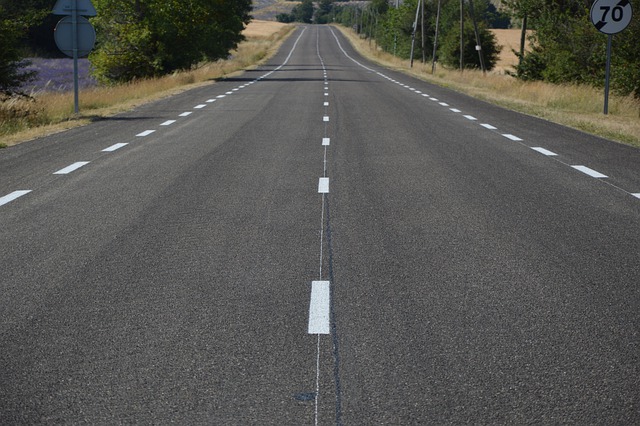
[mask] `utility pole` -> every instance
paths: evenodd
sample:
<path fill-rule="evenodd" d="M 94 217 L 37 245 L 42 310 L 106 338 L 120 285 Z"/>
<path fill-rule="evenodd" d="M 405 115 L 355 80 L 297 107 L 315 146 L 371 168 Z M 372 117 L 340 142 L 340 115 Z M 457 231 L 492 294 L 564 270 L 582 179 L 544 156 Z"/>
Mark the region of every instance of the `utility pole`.
<path fill-rule="evenodd" d="M 484 58 L 482 52 L 481 40 L 480 39 L 479 32 L 475 15 L 473 3 L 473 0 L 469 0 L 470 12 L 474 28 L 475 35 L 476 41 L 476 49 L 478 53 L 479 57 L 480 64 L 483 74 L 487 73 L 486 72 L 484 61 Z"/>
<path fill-rule="evenodd" d="M 438 44 L 439 28 L 439 24 L 441 8 L 441 1 L 443 0 L 438 0 L 437 14 L 436 19 L 436 24 L 434 42 L 432 60 L 432 74 L 435 74 L 436 62 L 436 55 Z"/>
<path fill-rule="evenodd" d="M 464 68 L 464 0 L 460 0 L 460 56 L 459 60 L 460 66 L 460 71 L 463 72 Z"/>
<path fill-rule="evenodd" d="M 413 67 L 414 58 L 413 57 L 414 55 L 415 37 L 417 31 L 417 27 L 420 9 L 421 4 L 423 0 L 418 0 L 418 4 L 417 6 L 415 18 L 413 26 L 412 37 L 411 47 L 410 54 L 410 67 Z"/>
<path fill-rule="evenodd" d="M 422 58 L 423 65 L 426 61 L 425 37 L 425 5 L 423 0 L 421 3 L 422 4 L 421 9 L 421 26 Z"/>

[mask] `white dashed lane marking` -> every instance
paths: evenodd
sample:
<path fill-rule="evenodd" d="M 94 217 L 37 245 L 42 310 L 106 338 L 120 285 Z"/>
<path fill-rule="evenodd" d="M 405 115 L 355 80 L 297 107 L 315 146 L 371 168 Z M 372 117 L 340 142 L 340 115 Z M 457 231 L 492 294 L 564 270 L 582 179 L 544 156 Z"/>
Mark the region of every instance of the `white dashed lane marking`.
<path fill-rule="evenodd" d="M 483 127 L 490 130 L 497 130 L 497 127 L 494 126 L 490 124 L 485 123 L 483 124 L 479 124 Z"/>
<path fill-rule="evenodd" d="M 330 138 L 323 138 L 322 143 L 323 146 L 329 146 L 330 144 Z"/>
<path fill-rule="evenodd" d="M 572 165 L 571 167 L 588 175 L 595 178 L 606 178 L 609 177 L 599 172 L 582 165 Z"/>
<path fill-rule="evenodd" d="M 21 197 L 33 191 L 29 190 L 19 190 L 11 193 L 2 197 L 0 197 L 0 206 L 4 205 Z"/>
<path fill-rule="evenodd" d="M 129 145 L 126 143 L 117 143 L 107 148 L 102 150 L 102 152 L 112 152 L 117 150 L 123 147 Z"/>
<path fill-rule="evenodd" d="M 323 121 L 325 122 L 329 122 L 329 116 L 323 116 Z"/>
<path fill-rule="evenodd" d="M 309 313 L 308 334 L 330 334 L 330 281 L 312 281 L 312 285 L 310 303 Z"/>
<path fill-rule="evenodd" d="M 206 104 L 200 104 L 196 106 L 195 105 L 194 109 L 201 109 L 206 107 Z"/>
<path fill-rule="evenodd" d="M 161 126 L 168 126 L 176 122 L 176 120 L 168 120 L 162 123 L 161 122 Z"/>
<path fill-rule="evenodd" d="M 558 154 L 541 147 L 533 147 L 530 149 L 532 149 L 544 155 L 549 156 L 557 156 Z"/>
<path fill-rule="evenodd" d="M 513 141 L 521 141 L 524 140 L 514 135 L 510 134 L 502 134 L 502 136 Z"/>
<path fill-rule="evenodd" d="M 632 193 L 631 195 L 639 199 L 640 199 L 640 193 Z"/>
<path fill-rule="evenodd" d="M 192 112 L 186 112 L 182 113 L 178 116 L 183 117 L 184 117 L 188 116 L 192 114 Z"/>
<path fill-rule="evenodd" d="M 462 116 L 469 120 L 473 121 L 477 121 L 477 118 L 473 117 L 475 116 L 468 115 L 464 115 Z"/>
<path fill-rule="evenodd" d="M 147 130 L 145 131 L 140 133 L 135 136 L 139 137 L 145 137 L 155 132 L 155 130 Z"/>
<path fill-rule="evenodd" d="M 53 173 L 53 174 L 60 175 L 68 174 L 88 164 L 89 164 L 88 160 L 87 162 L 77 162 L 70 165 Z"/>
<path fill-rule="evenodd" d="M 329 178 L 323 177 L 324 178 L 319 178 L 318 189 L 318 193 L 324 194 L 329 193 Z"/>

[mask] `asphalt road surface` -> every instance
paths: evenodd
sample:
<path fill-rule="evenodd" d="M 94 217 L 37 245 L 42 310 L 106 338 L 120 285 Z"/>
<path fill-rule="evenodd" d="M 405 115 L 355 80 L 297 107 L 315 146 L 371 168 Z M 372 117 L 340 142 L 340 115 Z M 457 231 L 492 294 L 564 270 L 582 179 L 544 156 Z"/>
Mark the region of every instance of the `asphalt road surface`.
<path fill-rule="evenodd" d="M 0 151 L 0 424 L 214 424 L 218 425 L 531 424 L 640 425 L 640 150 L 496 107 L 372 64 L 358 56 L 338 32 L 328 27 L 300 27 L 266 66 L 93 124 Z"/>

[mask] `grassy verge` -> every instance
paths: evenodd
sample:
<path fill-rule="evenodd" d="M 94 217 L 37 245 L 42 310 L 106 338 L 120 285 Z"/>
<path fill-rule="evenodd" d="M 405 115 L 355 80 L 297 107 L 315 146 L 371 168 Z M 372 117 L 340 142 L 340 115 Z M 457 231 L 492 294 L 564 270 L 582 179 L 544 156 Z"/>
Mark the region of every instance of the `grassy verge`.
<path fill-rule="evenodd" d="M 523 82 L 507 75 L 489 73 L 485 76 L 480 71 L 467 71 L 463 73 L 438 67 L 435 75 L 431 74 L 431 64 L 422 64 L 414 61 L 414 68 L 409 68 L 408 61 L 399 59 L 372 46 L 349 29 L 337 26 L 349 39 L 360 54 L 380 64 L 441 86 L 465 93 L 477 98 L 518 111 L 539 117 L 593 134 L 635 146 L 640 148 L 640 100 L 630 97 L 610 96 L 608 116 L 603 115 L 603 91 L 588 86 L 568 85 L 557 85 L 541 82 Z"/>
<path fill-rule="evenodd" d="M 246 41 L 240 44 L 237 50 L 233 52 L 231 59 L 204 64 L 196 69 L 159 78 L 140 80 L 126 84 L 107 87 L 98 87 L 80 92 L 80 116 L 76 117 L 73 112 L 73 93 L 42 93 L 33 99 L 15 98 L 0 103 L 0 148 L 89 123 L 93 118 L 109 116 L 132 108 L 143 103 L 162 98 L 199 85 L 211 84 L 213 80 L 259 65 L 276 52 L 280 45 L 295 27 L 271 22 L 253 21 L 245 31 Z"/>

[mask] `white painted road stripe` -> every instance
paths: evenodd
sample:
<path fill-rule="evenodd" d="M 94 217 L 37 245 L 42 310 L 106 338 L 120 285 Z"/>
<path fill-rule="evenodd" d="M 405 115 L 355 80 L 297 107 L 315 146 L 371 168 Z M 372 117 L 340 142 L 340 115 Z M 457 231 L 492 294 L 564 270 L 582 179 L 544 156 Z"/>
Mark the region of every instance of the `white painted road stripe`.
<path fill-rule="evenodd" d="M 161 122 L 161 126 L 168 126 L 176 122 L 176 120 L 168 120 L 162 123 Z"/>
<path fill-rule="evenodd" d="M 330 281 L 312 281 L 312 285 L 310 303 L 309 313 L 308 334 L 330 334 Z"/>
<path fill-rule="evenodd" d="M 557 156 L 557 154 L 551 151 L 545 149 L 541 147 L 532 147 L 531 149 L 535 150 L 535 151 L 539 152 L 544 155 L 549 156 Z"/>
<path fill-rule="evenodd" d="M 461 110 L 454 108 L 450 108 L 450 112 L 451 111 L 455 113 L 460 113 L 461 111 Z"/>
<path fill-rule="evenodd" d="M 469 115 L 464 115 L 462 116 L 468 119 L 468 120 L 475 121 L 478 119 L 473 116 Z"/>
<path fill-rule="evenodd" d="M 494 125 L 483 123 L 485 124 L 479 124 L 483 127 L 490 130 L 497 130 L 497 127 L 493 126 Z"/>
<path fill-rule="evenodd" d="M 194 109 L 201 109 L 207 106 L 205 105 L 207 104 L 200 104 L 196 106 L 195 105 Z"/>
<path fill-rule="evenodd" d="M 128 143 L 117 143 L 107 148 L 102 150 L 102 152 L 112 152 L 117 150 L 123 147 L 128 145 Z"/>
<path fill-rule="evenodd" d="M 31 192 L 33 191 L 29 190 L 18 190 L 0 198 L 0 206 L 4 205 L 14 200 Z"/>
<path fill-rule="evenodd" d="M 185 112 L 179 115 L 180 117 L 184 117 L 188 116 L 192 114 L 192 112 Z"/>
<path fill-rule="evenodd" d="M 219 95 L 215 98 L 220 99 L 221 99 L 227 96 L 225 95 Z"/>
<path fill-rule="evenodd" d="M 136 135 L 138 137 L 144 137 L 149 135 L 155 132 L 155 130 L 147 130 L 143 132 Z"/>
<path fill-rule="evenodd" d="M 90 162 L 76 162 L 58 171 L 53 173 L 54 174 L 68 174 L 84 166 Z"/>
<path fill-rule="evenodd" d="M 330 144 L 330 138 L 323 138 L 322 141 L 322 145 L 325 146 L 329 146 Z"/>
<path fill-rule="evenodd" d="M 588 175 L 595 178 L 607 178 L 608 176 L 582 165 L 573 165 L 575 166 L 571 166 L 571 167 Z"/>
<path fill-rule="evenodd" d="M 318 193 L 323 193 L 321 194 L 328 193 L 329 193 L 329 178 L 319 178 L 318 191 Z"/>
<path fill-rule="evenodd" d="M 329 106 L 329 102 L 324 102 L 324 106 Z"/>
<path fill-rule="evenodd" d="M 501 135 L 513 141 L 521 141 L 524 140 L 520 138 L 511 134 L 503 134 Z"/>
<path fill-rule="evenodd" d="M 450 105 L 444 102 L 443 102 L 438 103 L 442 106 L 447 107 Z"/>
<path fill-rule="evenodd" d="M 325 122 L 329 122 L 329 116 L 323 116 L 323 121 Z"/>
<path fill-rule="evenodd" d="M 633 196 L 640 199 L 640 193 L 633 193 L 630 195 L 634 195 Z"/>
<path fill-rule="evenodd" d="M 205 102 L 210 103 L 212 103 L 216 101 L 216 99 L 209 99 Z"/>

